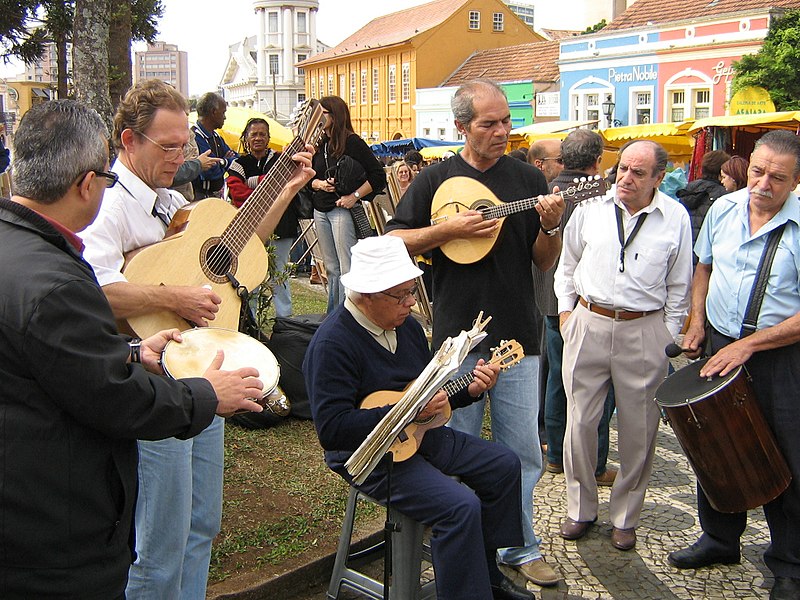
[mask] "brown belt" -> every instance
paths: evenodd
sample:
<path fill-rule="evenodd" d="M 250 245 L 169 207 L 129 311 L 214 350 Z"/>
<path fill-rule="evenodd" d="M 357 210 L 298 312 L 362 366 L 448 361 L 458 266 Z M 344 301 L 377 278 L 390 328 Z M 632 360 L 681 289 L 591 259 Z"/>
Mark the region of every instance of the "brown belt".
<path fill-rule="evenodd" d="M 615 310 L 609 309 L 587 302 L 584 298 L 580 297 L 579 301 L 581 305 L 587 308 L 591 312 L 617 320 L 634 320 L 645 316 L 656 311 L 635 311 Z"/>

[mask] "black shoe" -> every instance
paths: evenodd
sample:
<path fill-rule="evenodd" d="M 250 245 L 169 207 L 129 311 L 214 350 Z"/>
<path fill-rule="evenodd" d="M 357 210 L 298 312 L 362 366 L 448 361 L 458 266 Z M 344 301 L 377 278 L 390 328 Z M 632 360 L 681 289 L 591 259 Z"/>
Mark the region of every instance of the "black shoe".
<path fill-rule="evenodd" d="M 774 584 L 769 597 L 770 600 L 796 600 L 800 599 L 800 579 L 796 578 L 783 577 L 777 576 L 775 579 Z"/>
<path fill-rule="evenodd" d="M 737 564 L 741 561 L 738 547 L 734 549 L 727 546 L 704 534 L 700 539 L 689 547 L 669 554 L 668 559 L 669 564 L 680 569 L 695 569 L 718 564 Z"/>
<path fill-rule="evenodd" d="M 504 576 L 498 585 L 492 585 L 491 589 L 494 600 L 535 600 L 534 593 L 524 588 L 519 586 L 510 579 Z"/>

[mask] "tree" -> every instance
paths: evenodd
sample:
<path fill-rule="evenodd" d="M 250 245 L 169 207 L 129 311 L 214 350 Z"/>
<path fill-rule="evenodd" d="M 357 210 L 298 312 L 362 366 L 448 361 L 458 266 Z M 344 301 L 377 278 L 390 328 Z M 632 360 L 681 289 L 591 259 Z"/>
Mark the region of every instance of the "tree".
<path fill-rule="evenodd" d="M 607 26 L 606 19 L 602 19 L 601 21 L 597 23 L 592 26 L 586 28 L 581 34 L 581 35 L 594 33 L 603 29 Z"/>
<path fill-rule="evenodd" d="M 109 71 L 108 49 L 110 0 L 76 0 L 73 29 L 73 75 L 76 98 L 95 109 L 103 118 L 111 130 L 112 116 L 112 108 L 110 100 L 108 75 Z"/>
<path fill-rule="evenodd" d="M 46 36 L 44 31 L 40 28 L 30 26 L 37 20 L 38 0 L 0 0 L 0 57 L 6 63 L 15 58 L 19 59 L 28 64 L 35 62 L 41 55 Z"/>
<path fill-rule="evenodd" d="M 797 75 L 800 70 L 800 48 L 797 43 L 800 35 L 800 10 L 795 9 L 786 12 L 783 16 L 772 21 L 763 45 L 756 54 L 743 56 L 740 60 L 733 63 L 735 71 L 732 86 L 733 93 L 750 86 L 757 86 L 768 89 L 777 111 L 800 110 L 800 79 Z"/>

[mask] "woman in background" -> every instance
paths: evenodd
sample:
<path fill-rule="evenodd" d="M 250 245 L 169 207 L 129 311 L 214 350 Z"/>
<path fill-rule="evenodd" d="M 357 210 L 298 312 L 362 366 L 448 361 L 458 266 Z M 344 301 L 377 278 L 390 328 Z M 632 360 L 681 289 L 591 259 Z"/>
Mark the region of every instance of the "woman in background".
<path fill-rule="evenodd" d="M 401 160 L 395 162 L 392 167 L 396 180 L 397 180 L 401 199 L 413 179 L 414 174 L 408 164 Z"/>
<path fill-rule="evenodd" d="M 747 181 L 747 173 L 749 166 L 749 160 L 738 156 L 733 156 L 721 166 L 720 175 L 720 181 L 727 191 L 729 193 L 746 187 Z"/>
<path fill-rule="evenodd" d="M 331 312 L 344 301 L 344 290 L 339 277 L 349 271 L 351 248 L 357 241 L 355 229 L 350 210 L 361 199 L 369 200 L 386 186 L 386 176 L 382 166 L 362 138 L 353 131 L 349 109 L 344 101 L 338 96 L 327 96 L 319 99 L 327 118 L 324 128 L 324 135 L 314 156 L 312 164 L 316 174 L 309 184 L 312 191 L 315 227 L 327 274 L 329 294 L 327 312 Z M 348 156 L 361 165 L 367 178 L 353 191 L 341 195 L 335 190 L 337 165 L 343 156 Z"/>

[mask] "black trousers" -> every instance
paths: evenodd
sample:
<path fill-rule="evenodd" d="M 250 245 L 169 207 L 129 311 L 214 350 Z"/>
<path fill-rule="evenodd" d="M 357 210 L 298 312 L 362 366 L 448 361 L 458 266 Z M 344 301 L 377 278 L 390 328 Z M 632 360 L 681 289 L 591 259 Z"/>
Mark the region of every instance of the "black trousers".
<path fill-rule="evenodd" d="M 800 426 L 800 342 L 792 345 L 754 354 L 745 366 L 751 377 L 756 398 L 783 454 L 790 468 L 792 480 L 786 491 L 773 501 L 764 506 L 765 513 L 771 536 L 771 543 L 765 554 L 765 563 L 775 576 L 800 578 L 800 436 L 797 431 Z M 724 514 L 714 510 L 698 484 L 697 489 L 699 518 L 703 531 L 732 548 L 738 548 L 740 537 L 746 527 L 747 513 Z M 715 353 L 733 340 L 712 329 L 709 338 L 711 353 Z"/>

